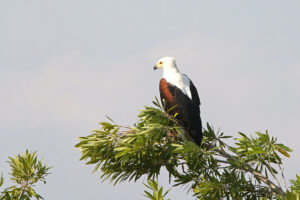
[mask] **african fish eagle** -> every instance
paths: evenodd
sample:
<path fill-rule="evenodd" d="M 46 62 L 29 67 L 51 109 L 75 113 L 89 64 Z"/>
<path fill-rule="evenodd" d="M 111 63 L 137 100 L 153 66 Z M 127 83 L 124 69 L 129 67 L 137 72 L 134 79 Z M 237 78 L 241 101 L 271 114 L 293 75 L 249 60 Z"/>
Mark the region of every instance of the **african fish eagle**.
<path fill-rule="evenodd" d="M 179 122 L 189 134 L 196 144 L 200 146 L 202 138 L 202 124 L 200 116 L 200 101 L 197 90 L 192 82 L 187 75 L 181 73 L 177 67 L 174 57 L 162 57 L 157 63 L 154 67 L 154 70 L 161 68 L 163 69 L 163 77 L 161 78 L 159 86 L 161 101 L 166 103 L 165 104 L 166 111 L 173 107 L 174 108 L 170 110 L 170 114 L 174 115 L 174 117 L 177 112 L 176 118 Z"/>

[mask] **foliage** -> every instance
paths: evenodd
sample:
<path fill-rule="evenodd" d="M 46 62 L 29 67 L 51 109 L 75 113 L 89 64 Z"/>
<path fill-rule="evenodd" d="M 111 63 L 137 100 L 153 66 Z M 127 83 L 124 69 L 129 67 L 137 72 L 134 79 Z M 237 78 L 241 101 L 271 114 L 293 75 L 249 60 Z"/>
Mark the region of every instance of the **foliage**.
<path fill-rule="evenodd" d="M 146 107 L 139 113 L 137 123 L 130 127 L 121 126 L 115 123 L 109 118 L 109 122 L 100 122 L 101 128 L 93 131 L 91 135 L 79 138 L 80 142 L 75 146 L 82 151 L 81 160 L 86 160 L 86 164 L 95 165 L 94 172 L 101 169 L 101 180 L 109 180 L 115 184 L 124 181 L 136 181 L 145 175 L 149 180 L 157 178 L 162 168 L 165 167 L 169 173 L 169 177 L 175 181 L 175 186 L 182 185 L 187 185 L 198 199 L 261 199 L 284 198 L 288 194 L 279 183 L 284 180 L 282 166 L 282 156 L 289 157 L 290 148 L 278 142 L 276 138 L 270 136 L 268 132 L 257 132 L 252 136 L 248 136 L 243 133 L 239 133 L 239 137 L 235 138 L 235 146 L 230 146 L 224 141 L 231 137 L 214 130 L 208 123 L 203 131 L 204 138 L 200 147 L 188 139 L 186 132 L 169 112 L 167 112 L 157 99 L 153 103 L 155 107 Z M 295 189 L 299 187 L 294 184 Z"/>
<path fill-rule="evenodd" d="M 1 174 L 0 181 L 0 187 L 3 185 L 4 181 L 3 174 Z"/>
<path fill-rule="evenodd" d="M 1 192 L 0 199 L 7 200 L 11 199 L 12 200 L 28 200 L 33 198 L 37 199 L 43 199 L 33 188 L 38 181 L 42 182 L 46 184 L 45 178 L 49 173 L 50 168 L 43 164 L 42 160 L 38 160 L 37 154 L 36 152 L 30 153 L 27 149 L 25 153 L 19 154 L 13 157 L 9 157 L 9 161 L 8 162 L 11 168 L 11 172 L 9 173 L 11 176 L 11 181 L 16 184 L 5 189 Z M 4 181 L 3 177 L 1 174 L 0 186 L 2 186 Z"/>
<path fill-rule="evenodd" d="M 286 193 L 286 197 L 284 198 L 291 200 L 299 200 L 300 198 L 300 176 L 296 175 L 296 179 L 290 181 L 291 185 L 290 190 L 287 190 Z"/>
<path fill-rule="evenodd" d="M 144 184 L 146 187 L 152 191 L 152 195 L 150 192 L 146 191 L 144 191 L 145 195 L 144 196 L 152 200 L 164 200 L 165 196 L 169 193 L 170 189 L 168 190 L 164 193 L 163 192 L 163 187 L 159 187 L 157 181 L 156 181 L 152 179 L 151 179 L 146 182 L 149 184 Z M 169 198 L 168 200 L 170 200 Z"/>

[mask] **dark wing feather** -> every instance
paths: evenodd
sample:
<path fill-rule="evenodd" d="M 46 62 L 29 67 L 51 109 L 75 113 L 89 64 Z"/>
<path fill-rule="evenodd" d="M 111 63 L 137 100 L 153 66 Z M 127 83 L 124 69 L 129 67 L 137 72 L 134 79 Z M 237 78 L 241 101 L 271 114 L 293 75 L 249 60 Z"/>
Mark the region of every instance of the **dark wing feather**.
<path fill-rule="evenodd" d="M 196 88 L 190 79 L 190 89 L 192 96 L 192 100 L 196 106 L 197 105 L 200 106 L 201 104 L 199 96 Z"/>
<path fill-rule="evenodd" d="M 192 100 L 194 104 L 200 106 L 201 104 L 199 96 L 196 88 L 193 83 L 189 78 L 187 75 L 183 74 L 183 76 L 185 76 L 190 82 L 190 89 L 192 97 Z"/>

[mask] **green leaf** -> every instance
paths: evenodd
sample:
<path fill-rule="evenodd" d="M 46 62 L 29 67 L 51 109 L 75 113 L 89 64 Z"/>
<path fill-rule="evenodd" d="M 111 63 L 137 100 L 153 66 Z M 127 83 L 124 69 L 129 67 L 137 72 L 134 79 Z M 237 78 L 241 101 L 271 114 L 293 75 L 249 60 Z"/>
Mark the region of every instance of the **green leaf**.
<path fill-rule="evenodd" d="M 0 183 L 0 187 L 3 185 L 4 181 L 3 174 L 1 173 Z"/>
<path fill-rule="evenodd" d="M 291 156 L 286 152 L 288 151 L 285 151 L 285 150 L 281 148 L 277 148 L 277 151 L 284 155 L 284 156 L 289 157 Z"/>

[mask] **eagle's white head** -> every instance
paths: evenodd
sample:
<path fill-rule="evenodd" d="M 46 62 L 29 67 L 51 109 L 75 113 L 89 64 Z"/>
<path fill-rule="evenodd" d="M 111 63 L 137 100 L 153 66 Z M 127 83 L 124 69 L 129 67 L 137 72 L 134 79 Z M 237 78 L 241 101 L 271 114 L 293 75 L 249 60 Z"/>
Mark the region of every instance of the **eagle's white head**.
<path fill-rule="evenodd" d="M 154 70 L 161 68 L 163 69 L 163 78 L 169 83 L 177 87 L 178 88 L 191 99 L 192 98 L 190 88 L 190 80 L 186 75 L 180 74 L 182 73 L 178 70 L 175 59 L 172 57 L 164 57 L 160 59 L 154 67 Z"/>
<path fill-rule="evenodd" d="M 174 58 L 172 57 L 164 57 L 160 59 L 154 67 L 154 70 L 161 68 L 164 70 L 169 70 L 173 68 L 177 69 L 176 62 Z"/>

